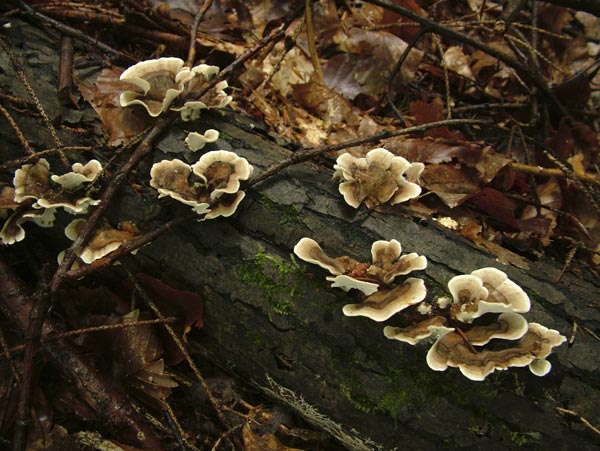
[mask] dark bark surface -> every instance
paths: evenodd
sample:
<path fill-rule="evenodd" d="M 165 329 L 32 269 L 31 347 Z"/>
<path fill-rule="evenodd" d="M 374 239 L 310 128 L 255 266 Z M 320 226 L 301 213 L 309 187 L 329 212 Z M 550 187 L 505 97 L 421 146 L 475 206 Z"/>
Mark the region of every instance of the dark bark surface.
<path fill-rule="evenodd" d="M 596 426 L 600 425 L 600 342 L 583 328 L 600 334 L 599 285 L 584 271 L 567 272 L 559 284 L 553 282 L 562 265 L 545 258 L 529 264 L 528 271 L 497 263 L 495 257 L 430 222 L 346 207 L 328 170 L 311 163 L 290 168 L 251 189 L 235 217 L 183 225 L 140 251 L 132 261 L 139 270 L 158 276 L 170 284 L 202 293 L 205 300 L 204 328 L 193 336 L 193 347 L 199 359 L 207 357 L 296 410 L 303 417 L 335 435 L 352 450 L 391 449 L 425 450 L 430 449 L 528 449 L 597 450 L 600 437 L 575 417 L 562 415 L 556 408 L 570 409 Z M 304 235 L 319 241 L 330 255 L 347 255 L 368 262 L 372 241 L 398 239 L 406 252 L 417 252 L 428 257 L 429 267 L 418 276 L 424 277 L 431 296 L 442 293 L 450 277 L 486 266 L 499 267 L 526 290 L 534 304 L 527 318 L 570 336 L 574 321 L 580 328 L 571 346 L 563 345 L 550 358 L 554 368 L 548 377 L 538 378 L 524 368 L 495 373 L 482 382 L 470 382 L 453 369 L 437 374 L 425 364 L 426 344 L 411 346 L 385 339 L 382 325 L 363 318 L 346 318 L 341 311 L 342 306 L 355 300 L 354 296 L 326 287 L 324 270 L 292 260 L 291 249 Z M 17 21 L 10 31 L 5 31 L 52 119 L 62 125 L 81 125 L 95 119 L 93 111 L 85 105 L 79 110 L 59 106 L 55 88 L 58 57 L 56 42 L 40 31 L 28 26 L 26 39 Z M 223 118 L 211 117 L 197 129 L 216 128 L 222 133 L 217 147 L 235 151 L 249 160 L 257 172 L 290 154 L 244 118 L 229 113 Z M 133 220 L 143 228 L 188 211 L 168 200 L 157 200 L 149 188 L 138 195 L 130 187 L 110 210 L 113 220 Z M 158 144 L 153 160 L 184 156 L 183 130 L 175 126 Z M 22 122 L 33 145 L 40 149 L 54 146 L 36 117 Z M 14 95 L 24 97 L 5 55 L 0 55 L 0 87 Z M 0 121 L 0 130 L 6 141 L 1 151 L 5 160 L 19 155 L 14 135 L 5 121 Z M 77 144 L 91 139 L 61 130 L 63 141 Z M 136 181 L 145 185 L 151 161 L 142 162 Z M 67 247 L 60 226 L 53 229 L 56 247 Z M 35 245 L 27 239 L 20 247 Z"/>

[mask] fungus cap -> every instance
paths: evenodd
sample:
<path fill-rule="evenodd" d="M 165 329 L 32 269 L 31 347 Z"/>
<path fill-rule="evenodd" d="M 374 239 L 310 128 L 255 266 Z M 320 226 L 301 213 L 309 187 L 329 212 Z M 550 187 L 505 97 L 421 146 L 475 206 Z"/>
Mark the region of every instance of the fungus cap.
<path fill-rule="evenodd" d="M 304 237 L 295 245 L 293 251 L 299 258 L 309 263 L 316 264 L 324 269 L 328 270 L 332 275 L 342 275 L 345 271 L 345 266 L 337 259 L 329 257 L 316 241 L 308 237 Z"/>
<path fill-rule="evenodd" d="M 185 142 L 189 149 L 193 152 L 197 151 L 205 147 L 206 143 L 213 143 L 217 141 L 219 137 L 219 131 L 212 129 L 207 129 L 203 134 L 196 132 L 191 132 L 186 136 Z"/>
<path fill-rule="evenodd" d="M 6 245 L 10 245 L 22 241 L 25 237 L 25 231 L 22 225 L 25 222 L 32 222 L 41 227 L 47 228 L 52 227 L 55 219 L 56 208 L 40 209 L 31 208 L 24 211 L 16 211 L 6 220 L 0 232 L 0 241 Z"/>
<path fill-rule="evenodd" d="M 352 289 L 356 289 L 360 291 L 364 294 L 368 296 L 376 292 L 379 288 L 379 284 L 354 278 L 347 275 L 339 275 L 335 276 L 332 276 L 325 278 L 329 281 L 333 282 L 331 286 L 336 288 L 340 288 L 344 291 L 347 292 Z"/>
<path fill-rule="evenodd" d="M 239 156 L 233 152 L 222 150 L 208 152 L 201 157 L 198 162 L 191 166 L 194 173 L 205 180 L 208 188 L 211 192 L 210 197 L 215 200 L 222 194 L 232 194 L 240 190 L 240 180 L 247 180 L 253 175 L 253 168 L 245 158 Z"/>
<path fill-rule="evenodd" d="M 529 323 L 527 331 L 520 340 L 510 347 L 504 349 L 492 350 L 484 348 L 478 351 L 469 343 L 465 342 L 465 337 L 455 332 L 449 333 L 439 338 L 427 353 L 427 362 L 431 369 L 438 371 L 445 371 L 448 366 L 458 367 L 462 374 L 472 380 L 480 381 L 496 370 L 505 370 L 511 367 L 519 367 L 530 366 L 530 370 L 535 374 L 544 374 L 543 369 L 549 369 L 546 363 L 533 363 L 543 359 L 550 354 L 553 348 L 563 343 L 567 339 L 556 331 L 547 328 L 536 323 Z"/>
<path fill-rule="evenodd" d="M 15 189 L 14 194 L 14 202 L 21 203 L 28 199 L 39 199 L 50 190 L 49 182 L 50 178 L 50 167 L 48 161 L 41 157 L 35 164 L 26 164 L 16 170 L 13 180 L 13 184 Z"/>
<path fill-rule="evenodd" d="M 125 107 L 137 104 L 142 105 L 151 117 L 156 117 L 168 109 L 171 104 L 183 91 L 184 76 L 179 76 L 180 81 L 177 80 L 179 71 L 183 68 L 184 62 L 180 58 L 164 57 L 140 62 L 130 67 L 119 76 L 121 81 L 135 85 L 139 89 L 135 91 L 125 90 L 120 96 L 120 106 Z"/>
<path fill-rule="evenodd" d="M 83 184 L 93 182 L 98 177 L 102 170 L 102 166 L 100 162 L 94 159 L 92 159 L 84 165 L 80 163 L 76 163 L 72 165 L 72 171 L 59 176 L 57 175 L 52 175 L 51 178 L 52 181 L 59 184 L 64 189 L 68 191 L 73 191 L 83 186 Z"/>
<path fill-rule="evenodd" d="M 482 314 L 486 312 L 494 312 L 498 313 L 506 311 L 511 311 L 520 313 L 524 313 L 530 311 L 530 300 L 528 296 L 521 287 L 509 279 L 505 273 L 493 267 L 489 267 L 476 270 L 471 273 L 482 280 L 485 288 L 488 290 L 488 296 L 482 304 L 481 308 Z"/>
<path fill-rule="evenodd" d="M 131 227 L 121 230 L 115 228 L 106 223 L 101 223 L 94 231 L 91 237 L 78 256 L 82 261 L 88 264 L 105 256 L 116 250 L 122 245 L 129 241 L 134 237 L 135 231 Z M 76 219 L 67 225 L 65 229 L 65 234 L 70 240 L 75 241 L 87 219 Z"/>
<path fill-rule="evenodd" d="M 423 339 L 431 337 L 438 338 L 446 334 L 454 331 L 455 329 L 447 326 L 446 318 L 439 316 L 434 316 L 410 326 L 402 328 L 387 326 L 384 329 L 384 334 L 387 338 L 402 341 L 414 345 Z"/>
<path fill-rule="evenodd" d="M 175 159 L 173 160 L 163 160 L 153 165 L 150 172 L 151 178 L 150 185 L 159 192 L 159 198 L 167 196 L 187 205 L 192 206 L 194 211 L 199 214 L 205 214 L 211 211 L 208 201 L 208 194 L 207 192 L 202 195 L 202 189 L 207 180 L 201 177 L 201 185 L 190 183 L 190 177 L 192 173 L 192 167 L 181 160 Z"/>
<path fill-rule="evenodd" d="M 234 214 L 237 208 L 245 196 L 245 192 L 241 191 L 237 191 L 237 192 L 229 194 L 224 194 L 220 196 L 217 203 L 212 206 L 210 211 L 206 214 L 205 219 L 213 219 L 219 216 L 228 217 Z"/>
<path fill-rule="evenodd" d="M 426 289 L 422 279 L 413 278 L 409 278 L 402 284 L 390 289 L 378 291 L 367 297 L 361 304 L 348 304 L 343 307 L 343 313 L 347 316 L 364 316 L 379 322 L 387 320 L 392 316 L 410 306 L 420 302 L 426 297 Z"/>
<path fill-rule="evenodd" d="M 368 274 L 376 277 L 384 283 L 389 284 L 399 275 L 405 275 L 416 270 L 424 270 L 427 266 L 427 259 L 423 256 L 413 253 L 401 256 L 402 250 L 401 244 L 395 239 L 388 241 L 381 240 L 373 243 L 371 248 L 372 260 L 372 264 L 367 271 Z"/>
<path fill-rule="evenodd" d="M 522 338 L 528 330 L 528 324 L 525 318 L 519 314 L 511 312 L 505 312 L 500 314 L 496 321 L 488 325 L 475 326 L 464 333 L 472 345 L 483 346 L 493 339 L 516 340 Z"/>
<path fill-rule="evenodd" d="M 368 152 L 365 158 L 357 158 L 347 153 L 339 156 L 334 166 L 335 172 L 334 176 L 340 179 L 339 191 L 350 206 L 357 208 L 364 201 L 369 209 L 388 202 L 393 205 L 414 198 L 420 194 L 421 190 L 419 184 L 406 180 L 404 173 L 411 168 L 412 164 L 402 157 L 395 155 L 383 148 L 377 148 Z M 418 178 L 423 169 L 423 164 L 419 163 L 409 171 L 412 178 Z"/>

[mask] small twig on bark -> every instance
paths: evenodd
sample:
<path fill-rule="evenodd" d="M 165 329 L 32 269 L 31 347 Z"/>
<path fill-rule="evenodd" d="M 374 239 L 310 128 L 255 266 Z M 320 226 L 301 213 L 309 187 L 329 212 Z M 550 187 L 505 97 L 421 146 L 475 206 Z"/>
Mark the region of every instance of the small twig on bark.
<path fill-rule="evenodd" d="M 188 67 L 192 67 L 194 63 L 196 51 L 196 42 L 198 29 L 199 25 L 207 11 L 211 6 L 214 0 L 204 0 L 202 5 L 199 9 L 195 17 L 194 22 L 191 28 L 190 33 L 190 41 L 187 60 L 186 59 L 186 64 Z"/>
<path fill-rule="evenodd" d="M 420 133 L 435 128 L 443 126 L 466 125 L 479 125 L 490 124 L 491 122 L 487 120 L 467 119 L 452 119 L 424 124 L 395 131 L 383 131 L 367 137 L 354 139 L 337 144 L 306 149 L 296 152 L 280 162 L 274 164 L 269 167 L 248 181 L 245 185 L 247 187 L 257 184 L 274 175 L 289 166 L 307 161 L 315 157 L 328 152 L 340 150 L 347 148 L 380 141 L 388 138 L 415 133 Z"/>
<path fill-rule="evenodd" d="M 567 415 L 572 417 L 579 421 L 592 431 L 598 435 L 600 435 L 600 429 L 599 429 L 594 426 L 587 420 L 576 412 L 572 410 L 565 409 L 560 407 L 556 407 L 556 411 L 560 414 L 563 415 Z"/>

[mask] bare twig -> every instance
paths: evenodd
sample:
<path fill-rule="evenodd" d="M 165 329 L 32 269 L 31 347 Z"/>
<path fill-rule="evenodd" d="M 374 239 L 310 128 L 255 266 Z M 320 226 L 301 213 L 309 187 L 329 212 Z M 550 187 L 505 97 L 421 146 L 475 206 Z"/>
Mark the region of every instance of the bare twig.
<path fill-rule="evenodd" d="M 35 151 L 30 145 L 26 138 L 20 129 L 18 125 L 7 110 L 0 104 L 0 113 L 5 117 L 7 121 L 13 129 L 19 141 L 24 152 L 29 155 L 33 155 Z"/>
<path fill-rule="evenodd" d="M 188 67 L 192 67 L 194 63 L 196 51 L 196 42 L 198 30 L 199 25 L 207 11 L 211 6 L 214 0 L 204 0 L 202 5 L 199 9 L 195 17 L 194 22 L 191 28 L 190 33 L 190 42 L 186 64 Z"/>
<path fill-rule="evenodd" d="M 167 323 L 172 323 L 176 321 L 176 318 L 172 317 L 167 317 L 169 318 L 161 319 L 145 320 L 127 323 L 111 324 L 104 325 L 80 329 L 64 332 L 57 335 L 43 338 L 39 341 L 43 344 L 53 341 L 95 332 L 102 332 L 110 330 L 127 328 L 132 327 L 138 327 L 148 325 Z M 25 345 L 18 345 L 13 347 L 8 350 L 11 354 L 17 352 L 24 350 Z"/>
<path fill-rule="evenodd" d="M 307 36 L 310 55 L 314 70 L 314 81 L 319 84 L 324 84 L 324 78 L 316 46 L 316 41 L 312 8 L 312 0 L 305 0 L 305 15 L 306 19 L 305 21 L 307 32 Z"/>
<path fill-rule="evenodd" d="M 221 410 L 219 401 L 213 395 L 206 381 L 181 340 L 174 330 L 170 325 L 165 323 L 164 326 L 168 333 L 175 343 L 198 380 L 205 391 L 212 406 L 216 414 L 223 426 L 228 430 L 231 426 L 229 422 Z M 146 304 L 153 312 L 157 318 L 164 318 L 161 312 L 142 286 L 131 272 L 127 270 L 128 275 L 134 286 L 136 291 Z"/>
<path fill-rule="evenodd" d="M 274 164 L 269 167 L 248 181 L 247 186 L 252 186 L 261 182 L 289 166 L 309 160 L 319 155 L 329 152 L 371 143 L 383 140 L 388 138 L 422 132 L 442 126 L 467 125 L 479 125 L 490 124 L 490 121 L 473 119 L 452 119 L 424 124 L 395 131 L 383 131 L 367 137 L 354 139 L 337 144 L 306 149 L 296 152 L 280 162 Z"/>
<path fill-rule="evenodd" d="M 556 411 L 562 415 L 567 415 L 572 417 L 579 421 L 583 424 L 589 429 L 595 433 L 600 436 L 600 429 L 599 429 L 594 426 L 587 420 L 576 412 L 572 410 L 565 409 L 560 407 L 556 407 Z"/>
<path fill-rule="evenodd" d="M 19 7 L 24 14 L 34 19 L 40 20 L 56 29 L 63 34 L 69 35 L 77 39 L 110 55 L 124 58 L 132 62 L 136 62 L 132 58 L 124 54 L 101 42 L 87 34 L 53 19 L 36 11 L 23 0 L 16 0 Z"/>
<path fill-rule="evenodd" d="M 574 172 L 567 174 L 562 170 L 558 168 L 545 168 L 538 166 L 533 166 L 515 162 L 510 162 L 509 166 L 516 171 L 534 175 L 539 175 L 551 177 L 559 177 L 563 178 L 567 177 L 589 183 L 594 185 L 600 187 L 600 179 L 597 178 L 589 174 L 581 174 Z"/>
<path fill-rule="evenodd" d="M 495 48 L 493 48 L 474 38 L 458 31 L 451 29 L 432 20 L 422 16 L 413 11 L 386 0 L 364 0 L 368 3 L 371 3 L 382 7 L 399 14 L 427 28 L 430 32 L 435 33 L 448 38 L 458 40 L 475 48 L 479 49 L 503 62 L 517 71 L 532 82 L 544 96 L 550 100 L 563 116 L 570 117 L 569 113 L 553 94 L 545 81 L 536 74 L 531 72 L 526 65 L 514 59 L 505 53 Z"/>

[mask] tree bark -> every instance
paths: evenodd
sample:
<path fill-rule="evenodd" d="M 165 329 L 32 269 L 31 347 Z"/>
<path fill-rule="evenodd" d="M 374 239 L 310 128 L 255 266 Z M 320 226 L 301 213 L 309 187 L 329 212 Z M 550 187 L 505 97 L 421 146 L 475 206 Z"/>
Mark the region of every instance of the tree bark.
<path fill-rule="evenodd" d="M 513 449 L 522 445 L 529 449 L 597 448 L 600 437 L 573 418 L 563 418 L 556 408 L 567 408 L 598 425 L 596 406 L 600 400 L 597 378 L 600 367 L 600 341 L 582 328 L 598 332 L 600 313 L 595 304 L 599 285 L 585 274 L 566 274 L 558 285 L 552 281 L 562 266 L 547 259 L 529 263 L 528 271 L 497 263 L 495 258 L 447 230 L 408 218 L 346 207 L 329 172 L 311 163 L 290 168 L 250 190 L 236 217 L 190 224 L 144 248 L 139 257 L 140 267 L 202 293 L 205 299 L 205 325 L 193 346 L 247 380 L 286 399 L 310 420 L 309 404 L 334 422 L 356 430 L 388 449 L 439 449 L 440 443 L 449 448 Z M 398 239 L 406 252 L 417 252 L 428 257 L 429 265 L 423 274 L 430 293 L 441 293 L 452 276 L 488 266 L 500 267 L 532 297 L 533 310 L 525 317 L 570 336 L 574 321 L 580 327 L 572 346 L 563 345 L 550 358 L 554 370 L 542 379 L 521 368 L 493 374 L 483 382 L 468 381 L 453 368 L 443 373 L 430 371 L 424 360 L 429 344 L 414 346 L 388 340 L 382 334 L 383 325 L 364 318 L 346 318 L 340 310 L 344 304 L 356 302 L 354 296 L 326 287 L 324 270 L 294 259 L 290 250 L 304 235 L 319 241 L 331 256 L 349 255 L 360 261 L 369 261 L 372 241 Z M 220 145 L 240 153 L 260 169 L 287 156 L 286 150 L 229 122 L 213 121 L 210 126 L 219 129 L 227 142 Z M 373 449 L 355 439 L 353 449 Z M 393 318 L 384 324 L 394 325 Z"/>

